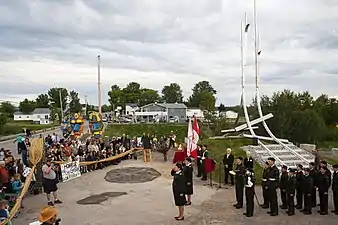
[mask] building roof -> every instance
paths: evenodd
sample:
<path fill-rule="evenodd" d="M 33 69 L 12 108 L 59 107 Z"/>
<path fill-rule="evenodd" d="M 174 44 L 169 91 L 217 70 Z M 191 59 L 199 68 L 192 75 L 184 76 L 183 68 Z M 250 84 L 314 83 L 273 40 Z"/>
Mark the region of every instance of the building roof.
<path fill-rule="evenodd" d="M 17 111 L 12 114 L 14 115 L 19 115 L 17 116 L 22 115 L 32 115 L 32 113 L 23 113 L 19 111 Z"/>
<path fill-rule="evenodd" d="M 51 112 L 49 108 L 37 108 L 31 113 L 34 114 L 50 114 L 50 112 Z"/>
<path fill-rule="evenodd" d="M 134 108 L 138 107 L 138 104 L 136 103 L 126 103 L 126 106 L 130 106 L 130 107 Z"/>
<path fill-rule="evenodd" d="M 156 105 L 164 108 L 173 108 L 171 109 L 176 108 L 174 109 L 180 108 L 185 109 L 188 107 L 185 104 L 181 103 L 152 103 L 145 105 L 139 108 L 144 108 L 144 107 Z"/>

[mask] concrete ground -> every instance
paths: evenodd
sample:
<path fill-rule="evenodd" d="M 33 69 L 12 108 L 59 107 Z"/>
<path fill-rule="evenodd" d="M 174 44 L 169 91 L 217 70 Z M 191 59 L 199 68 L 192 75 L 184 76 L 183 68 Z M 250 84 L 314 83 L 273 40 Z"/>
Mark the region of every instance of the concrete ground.
<path fill-rule="evenodd" d="M 63 219 L 61 224 L 74 225 L 173 225 L 177 224 L 194 225 L 206 225 L 204 224 L 223 225 L 227 224 L 234 225 L 250 225 L 254 224 L 271 225 L 291 225 L 295 224 L 300 225 L 317 225 L 321 224 L 330 225 L 338 225 L 338 216 L 331 213 L 325 216 L 318 215 L 317 209 L 313 209 L 313 215 L 305 216 L 297 210 L 295 216 L 289 217 L 281 209 L 279 216 L 275 217 L 269 216 L 266 211 L 259 208 L 257 202 L 255 206 L 255 216 L 251 218 L 247 218 L 242 215 L 244 209 L 235 210 L 232 206 L 235 199 L 235 195 L 234 188 L 216 190 L 207 186 L 200 180 L 195 181 L 194 195 L 192 200 L 193 204 L 186 208 L 185 217 L 185 221 L 175 221 L 173 217 L 177 215 L 177 209 L 174 205 L 172 195 L 170 170 L 172 166 L 170 162 L 165 163 L 160 161 L 159 157 L 156 153 L 154 162 L 145 164 L 140 160 L 136 161 L 132 160 L 122 162 L 120 165 L 107 168 L 82 175 L 81 177 L 59 185 L 59 197 L 65 203 L 57 206 L 60 211 L 60 217 Z M 117 168 L 132 167 L 152 167 L 163 175 L 151 182 L 143 183 L 123 184 L 106 182 L 104 178 L 107 172 L 113 169 Z M 45 204 L 46 200 L 44 195 L 26 197 L 24 201 L 25 208 L 18 218 L 13 221 L 15 225 L 26 225 L 37 217 L 40 210 Z M 127 195 L 109 199 L 99 204 L 89 205 L 80 205 L 76 202 L 92 195 L 100 194 L 105 192 L 127 192 Z M 261 188 L 257 186 L 256 190 L 258 197 L 261 201 Z M 333 205 L 330 202 L 330 211 Z"/>

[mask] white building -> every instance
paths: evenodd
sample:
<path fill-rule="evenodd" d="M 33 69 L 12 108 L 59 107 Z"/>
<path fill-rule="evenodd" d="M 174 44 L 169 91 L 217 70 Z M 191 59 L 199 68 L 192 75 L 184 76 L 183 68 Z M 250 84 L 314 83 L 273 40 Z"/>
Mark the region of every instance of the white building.
<path fill-rule="evenodd" d="M 188 108 L 187 111 L 187 117 L 189 118 L 193 118 L 191 117 L 195 116 L 200 119 L 200 118 L 204 118 L 204 114 L 203 110 L 202 110 L 198 108 Z"/>
<path fill-rule="evenodd" d="M 139 108 L 137 104 L 135 103 L 130 103 L 126 104 L 125 114 L 128 115 L 133 115 L 133 113 L 137 111 L 138 109 L 139 111 Z"/>
<path fill-rule="evenodd" d="M 239 114 L 233 111 L 227 111 L 224 113 L 222 113 L 223 115 L 224 116 L 228 119 L 236 119 L 238 115 Z"/>
<path fill-rule="evenodd" d="M 31 121 L 37 124 L 49 124 L 51 123 L 50 118 L 50 109 L 46 108 L 37 108 L 31 113 L 14 112 L 14 121 Z"/>

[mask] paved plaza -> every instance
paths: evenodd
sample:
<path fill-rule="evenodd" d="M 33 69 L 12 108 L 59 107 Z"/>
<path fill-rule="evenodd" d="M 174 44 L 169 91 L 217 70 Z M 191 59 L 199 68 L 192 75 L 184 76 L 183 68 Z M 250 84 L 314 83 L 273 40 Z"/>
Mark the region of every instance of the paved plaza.
<path fill-rule="evenodd" d="M 170 162 L 164 163 L 155 158 L 155 162 L 151 163 L 144 163 L 140 160 L 135 161 L 133 160 L 124 161 L 120 165 L 107 168 L 82 175 L 81 177 L 59 185 L 60 190 L 59 193 L 60 198 L 64 203 L 58 206 L 62 220 L 61 224 L 72 225 L 173 225 L 177 224 L 194 225 L 216 224 L 245 225 L 259 224 L 266 225 L 290 225 L 294 224 L 301 225 L 317 225 L 321 224 L 330 225 L 336 225 L 338 220 L 338 216 L 331 214 L 324 216 L 317 215 L 317 209 L 313 209 L 314 215 L 306 216 L 297 211 L 295 216 L 288 217 L 285 212 L 281 211 L 279 216 L 275 217 L 271 217 L 256 204 L 255 215 L 253 218 L 247 218 L 242 215 L 244 209 L 237 210 L 232 207 L 235 197 L 234 188 L 216 190 L 207 186 L 200 180 L 195 180 L 195 193 L 192 200 L 193 204 L 186 208 L 185 221 L 175 221 L 173 217 L 177 215 L 177 210 L 173 203 L 170 170 L 172 166 Z M 108 171 L 119 169 L 128 168 L 130 167 L 140 167 L 140 170 L 146 171 L 147 167 L 157 170 L 162 175 L 153 180 L 145 183 L 115 183 L 104 181 Z M 26 225 L 37 217 L 40 210 L 46 202 L 44 195 L 30 196 L 24 200 L 25 208 L 18 218 L 13 221 L 15 225 Z M 134 169 L 120 170 L 122 180 L 128 181 L 132 175 L 123 173 L 136 170 Z M 261 188 L 257 186 L 256 191 L 259 199 L 261 199 Z M 154 174 L 150 174 L 144 173 L 144 176 L 154 176 Z M 140 178 L 141 182 L 147 180 Z"/>

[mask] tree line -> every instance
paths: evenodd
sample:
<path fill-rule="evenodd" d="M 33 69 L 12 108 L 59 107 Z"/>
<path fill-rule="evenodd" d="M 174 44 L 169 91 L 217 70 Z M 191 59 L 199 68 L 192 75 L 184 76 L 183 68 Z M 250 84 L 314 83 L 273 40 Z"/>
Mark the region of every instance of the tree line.
<path fill-rule="evenodd" d="M 135 82 L 131 82 L 125 86 L 127 87 L 122 88 L 117 85 L 112 85 L 110 91 L 108 92 L 109 102 L 113 110 L 118 106 L 124 107 L 127 103 L 135 103 L 141 106 L 156 102 L 161 103 L 183 103 L 190 107 L 197 107 L 201 109 L 211 111 L 215 109 L 216 97 L 217 92 L 212 86 L 209 81 L 200 81 L 193 86 L 192 91 L 193 91 L 192 95 L 188 97 L 186 101 L 184 99 L 183 92 L 179 84 L 175 83 L 171 83 L 163 87 L 160 94 L 157 90 L 142 87 L 139 83 Z"/>
<path fill-rule="evenodd" d="M 2 102 L 0 105 L 0 128 L 4 126 L 8 120 L 13 118 L 13 114 L 18 110 L 23 113 L 29 113 L 33 112 L 37 108 L 51 108 L 51 114 L 50 116 L 53 121 L 56 116 L 60 118 L 61 114 L 61 101 L 62 103 L 63 110 L 66 110 L 71 113 L 75 112 L 79 112 L 82 110 L 82 106 L 80 102 L 79 94 L 75 90 L 69 91 L 65 88 L 54 87 L 50 89 L 45 93 L 39 94 L 35 100 L 30 100 L 26 98 L 20 102 L 18 108 L 14 106 L 11 102 Z M 61 98 L 59 97 L 61 93 Z"/>

